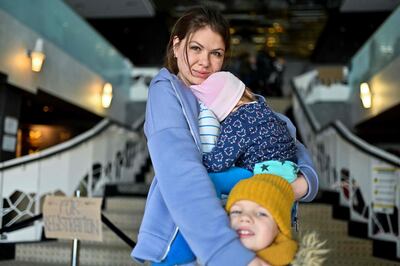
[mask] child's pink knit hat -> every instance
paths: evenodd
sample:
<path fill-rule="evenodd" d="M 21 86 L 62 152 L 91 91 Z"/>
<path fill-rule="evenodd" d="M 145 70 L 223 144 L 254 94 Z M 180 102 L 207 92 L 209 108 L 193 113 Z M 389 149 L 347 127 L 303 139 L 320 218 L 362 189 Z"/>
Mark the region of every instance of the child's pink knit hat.
<path fill-rule="evenodd" d="M 215 114 L 219 121 L 223 121 L 233 109 L 236 105 L 242 96 L 244 92 L 245 88 L 245 84 L 239 79 L 230 72 L 222 72 L 216 72 L 211 75 L 199 85 L 194 85 L 190 86 L 191 89 L 195 96 L 202 102 Z"/>

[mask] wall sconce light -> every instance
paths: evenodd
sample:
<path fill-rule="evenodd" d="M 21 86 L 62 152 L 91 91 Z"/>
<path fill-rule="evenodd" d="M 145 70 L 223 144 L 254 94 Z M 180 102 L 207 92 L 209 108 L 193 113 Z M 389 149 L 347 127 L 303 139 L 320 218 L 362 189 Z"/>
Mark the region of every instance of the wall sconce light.
<path fill-rule="evenodd" d="M 370 108 L 372 105 L 372 94 L 368 83 L 365 82 L 360 84 L 360 97 L 362 101 L 364 108 Z"/>
<path fill-rule="evenodd" d="M 103 108 L 108 108 L 110 107 L 113 95 L 112 90 L 112 85 L 110 83 L 106 83 L 103 88 L 101 98 L 102 96 L 101 100 Z"/>
<path fill-rule="evenodd" d="M 40 39 L 37 39 L 33 50 L 28 50 L 28 55 L 31 59 L 31 65 L 32 71 L 36 72 L 40 72 L 46 56 L 45 55 L 43 52 L 43 40 L 39 38 Z"/>

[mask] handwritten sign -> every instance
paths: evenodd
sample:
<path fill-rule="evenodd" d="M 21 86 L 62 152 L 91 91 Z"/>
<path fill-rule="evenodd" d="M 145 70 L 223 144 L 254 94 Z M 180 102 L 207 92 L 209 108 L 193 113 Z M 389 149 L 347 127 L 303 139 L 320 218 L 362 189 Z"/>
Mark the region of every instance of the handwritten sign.
<path fill-rule="evenodd" d="M 56 196 L 46 196 L 43 208 L 43 216 L 45 232 L 46 237 L 50 238 L 69 239 L 91 240 L 96 241 L 102 241 L 101 205 L 102 198 L 80 198 Z"/>

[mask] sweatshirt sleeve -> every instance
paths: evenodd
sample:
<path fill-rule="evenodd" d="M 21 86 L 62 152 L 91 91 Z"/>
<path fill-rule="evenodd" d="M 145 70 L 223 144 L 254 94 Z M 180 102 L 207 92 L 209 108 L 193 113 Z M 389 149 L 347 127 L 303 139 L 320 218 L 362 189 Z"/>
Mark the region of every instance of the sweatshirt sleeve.
<path fill-rule="evenodd" d="M 217 197 L 212 183 L 202 162 L 202 156 L 192 136 L 181 105 L 170 82 L 166 80 L 152 84 L 149 90 L 149 95 L 146 110 L 145 132 L 148 140 L 148 148 L 162 196 L 169 211 L 177 226 L 202 265 L 247 265 L 256 255 L 242 246 L 236 234 L 229 226 L 228 218 Z"/>
<path fill-rule="evenodd" d="M 304 197 L 299 200 L 302 202 L 310 202 L 316 197 L 318 190 L 319 183 L 318 178 L 311 156 L 307 148 L 300 142 L 296 140 L 297 156 L 297 162 L 299 169 L 304 176 L 306 181 L 308 184 L 308 192 Z M 282 120 L 286 122 L 287 126 L 292 137 L 296 139 L 296 129 L 292 122 L 291 122 L 289 118 L 279 113 L 276 113 Z"/>

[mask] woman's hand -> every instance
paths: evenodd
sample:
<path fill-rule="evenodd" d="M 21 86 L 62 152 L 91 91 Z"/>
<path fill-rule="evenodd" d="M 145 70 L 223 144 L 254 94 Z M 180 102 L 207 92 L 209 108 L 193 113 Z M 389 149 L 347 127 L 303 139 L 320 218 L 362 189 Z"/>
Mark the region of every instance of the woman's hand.
<path fill-rule="evenodd" d="M 295 198 L 296 201 L 300 199 L 305 196 L 308 191 L 308 184 L 305 178 L 302 174 L 298 174 L 298 176 L 291 184 L 292 188 L 294 192 Z"/>
<path fill-rule="evenodd" d="M 272 266 L 266 262 L 258 257 L 257 257 L 251 261 L 248 265 L 249 266 Z"/>

